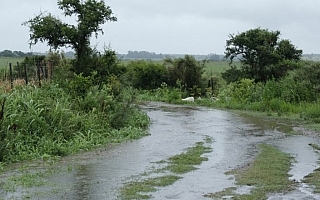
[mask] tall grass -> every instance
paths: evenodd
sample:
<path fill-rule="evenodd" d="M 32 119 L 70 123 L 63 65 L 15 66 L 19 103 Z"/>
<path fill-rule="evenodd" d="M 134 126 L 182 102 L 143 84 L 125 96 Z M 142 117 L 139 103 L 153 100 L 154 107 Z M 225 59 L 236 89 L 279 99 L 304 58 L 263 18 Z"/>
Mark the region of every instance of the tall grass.
<path fill-rule="evenodd" d="M 132 97 L 131 92 L 123 91 L 121 98 L 116 98 L 109 93 L 108 86 L 98 90 L 97 87 L 90 87 L 84 98 L 75 98 L 71 95 L 70 91 L 66 91 L 57 84 L 46 84 L 41 88 L 34 87 L 30 85 L 26 86 L 17 87 L 8 93 L 4 92 L 0 99 L 6 97 L 4 113 L 4 117 L 0 125 L 0 162 L 13 162 L 30 159 L 41 158 L 44 156 L 62 156 L 82 150 L 86 150 L 106 143 L 110 141 L 119 141 L 127 139 L 139 138 L 146 133 L 145 130 L 148 125 L 149 120 L 147 116 L 131 104 L 128 107 L 127 103 Z M 112 122 L 118 113 L 122 113 L 123 120 L 121 126 L 115 127 Z"/>

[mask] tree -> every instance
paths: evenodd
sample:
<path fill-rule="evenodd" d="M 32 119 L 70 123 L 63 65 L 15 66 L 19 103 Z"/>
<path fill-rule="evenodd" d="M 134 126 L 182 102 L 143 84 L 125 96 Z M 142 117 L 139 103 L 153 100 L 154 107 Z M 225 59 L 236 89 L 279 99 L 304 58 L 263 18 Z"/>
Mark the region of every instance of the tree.
<path fill-rule="evenodd" d="M 169 58 L 165 59 L 164 65 L 167 67 L 168 71 L 168 85 L 171 86 L 176 86 L 177 83 L 180 83 L 184 91 L 195 94 L 197 93 L 197 88 L 202 88 L 203 85 L 204 87 L 204 83 L 202 79 L 202 75 L 204 72 L 204 68 L 206 61 L 197 61 L 194 57 L 186 54 L 184 58 L 171 59 Z"/>
<path fill-rule="evenodd" d="M 292 70 L 297 65 L 286 65 L 290 62 L 296 62 L 300 60 L 302 54 L 302 50 L 298 50 L 289 40 L 279 40 L 280 31 L 271 31 L 264 29 L 256 28 L 240 33 L 236 35 L 232 34 L 228 35 L 230 39 L 226 41 L 226 47 L 225 58 L 229 58 L 232 64 L 233 59 L 237 57 L 240 61 L 242 65 L 241 67 L 242 77 L 253 79 L 257 82 L 264 82 L 270 79 L 278 79 L 285 75 L 288 70 Z M 281 73 L 277 73 L 280 69 Z"/>
<path fill-rule="evenodd" d="M 133 87 L 141 89 L 148 89 L 146 90 L 155 89 L 161 87 L 161 84 L 166 81 L 166 76 L 167 72 L 165 67 L 160 63 L 151 61 L 139 60 L 129 62 L 126 67 L 128 71 L 127 70 L 126 78 L 130 83 Z"/>
<path fill-rule="evenodd" d="M 74 49 L 76 53 L 75 71 L 78 73 L 89 73 L 88 66 L 91 63 L 86 63 L 92 52 L 90 45 L 90 38 L 94 32 L 96 38 L 99 32 L 104 33 L 101 27 L 101 25 L 108 21 L 117 21 L 117 18 L 114 16 L 110 7 L 105 5 L 104 1 L 88 0 L 84 1 L 80 0 L 58 0 L 59 9 L 63 10 L 63 14 L 70 17 L 75 16 L 78 24 L 76 26 L 71 24 L 64 23 L 59 19 L 48 13 L 41 13 L 34 18 L 22 23 L 30 28 L 30 46 L 38 43 L 39 42 L 47 42 L 48 46 L 55 49 L 62 47 L 70 47 Z"/>

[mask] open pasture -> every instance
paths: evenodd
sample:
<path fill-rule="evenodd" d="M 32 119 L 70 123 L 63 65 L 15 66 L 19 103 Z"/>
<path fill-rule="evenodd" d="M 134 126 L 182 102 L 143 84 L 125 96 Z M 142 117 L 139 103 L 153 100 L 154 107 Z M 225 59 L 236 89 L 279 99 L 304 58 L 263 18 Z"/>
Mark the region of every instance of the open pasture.
<path fill-rule="evenodd" d="M 219 74 L 230 68 L 229 63 L 229 61 L 208 61 L 208 63 L 206 63 L 205 69 L 205 73 L 208 74 Z M 232 65 L 240 66 L 240 62 L 236 61 L 237 62 L 233 62 Z"/>
<path fill-rule="evenodd" d="M 22 62 L 24 59 L 24 57 L 0 57 L 0 69 L 8 68 L 10 62 L 11 63 L 13 64 L 11 65 L 16 65 L 17 62 Z"/>

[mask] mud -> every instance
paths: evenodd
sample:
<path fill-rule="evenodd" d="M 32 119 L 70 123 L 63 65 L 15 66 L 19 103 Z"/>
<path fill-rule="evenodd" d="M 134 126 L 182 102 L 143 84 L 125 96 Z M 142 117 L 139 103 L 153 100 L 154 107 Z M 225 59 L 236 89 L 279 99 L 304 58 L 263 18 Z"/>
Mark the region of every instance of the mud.
<path fill-rule="evenodd" d="M 112 145 L 89 152 L 66 157 L 49 166 L 38 163 L 33 163 L 21 170 L 21 166 L 17 165 L 0 175 L 0 182 L 5 182 L 9 177 L 27 172 L 42 171 L 50 171 L 43 178 L 45 182 L 43 186 L 25 188 L 17 186 L 13 191 L 0 187 L 0 199 L 22 199 L 26 198 L 35 199 L 118 199 L 120 189 L 124 183 L 134 177 L 142 174 L 152 168 L 157 166 L 156 162 L 180 153 L 185 149 L 200 141 L 207 135 L 214 139 L 211 147 L 213 151 L 204 155 L 209 158 L 199 166 L 197 170 L 184 174 L 182 179 L 167 187 L 161 188 L 156 192 L 152 193 L 153 199 L 179 199 L 184 200 L 205 199 L 204 194 L 222 191 L 225 188 L 236 187 L 233 175 L 224 175 L 228 171 L 243 166 L 252 161 L 257 153 L 256 145 L 260 143 L 269 143 L 294 156 L 296 160 L 290 172 L 293 179 L 300 183 L 304 176 L 312 172 L 315 168 L 319 167 L 317 163 L 319 157 L 308 144 L 313 143 L 320 144 L 320 140 L 311 136 L 301 135 L 287 137 L 285 133 L 291 131 L 292 127 L 286 125 L 268 121 L 253 117 L 243 116 L 230 112 L 201 107 L 169 105 L 162 103 L 150 102 L 140 106 L 151 118 L 150 135 L 141 139 Z M 318 195 L 312 194 L 311 188 L 301 183 L 297 189 L 287 194 L 278 194 L 270 195 L 268 199 L 291 199 L 308 198 L 320 199 Z M 250 188 L 239 187 L 238 191 L 242 193 L 250 192 Z"/>

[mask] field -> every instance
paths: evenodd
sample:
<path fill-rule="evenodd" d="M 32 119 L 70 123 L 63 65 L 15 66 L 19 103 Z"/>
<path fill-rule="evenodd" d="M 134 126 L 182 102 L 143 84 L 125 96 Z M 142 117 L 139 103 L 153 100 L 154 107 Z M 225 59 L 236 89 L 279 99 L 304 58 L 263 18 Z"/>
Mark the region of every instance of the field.
<path fill-rule="evenodd" d="M 205 74 L 210 74 L 208 75 L 215 74 L 219 74 L 230 68 L 229 63 L 229 61 L 208 61 L 205 66 Z M 121 60 L 121 64 L 122 63 L 126 65 L 131 61 L 135 61 L 133 60 Z M 161 63 L 163 63 L 163 60 L 152 60 L 152 62 Z M 236 61 L 231 65 L 234 65 L 239 66 L 240 64 L 240 62 Z"/>
<path fill-rule="evenodd" d="M 210 75 L 213 74 L 218 74 L 225 71 L 226 70 L 230 68 L 229 63 L 229 61 L 209 61 L 206 65 L 205 69 L 205 73 Z M 232 64 L 238 66 L 239 64 L 239 62 L 235 62 Z"/>
<path fill-rule="evenodd" d="M 205 69 L 205 73 L 210 75 L 213 74 L 218 74 L 225 71 L 225 70 L 230 68 L 229 63 L 228 61 L 209 61 L 206 65 Z M 21 62 L 25 59 L 22 57 L 18 58 L 10 57 L 0 57 L 0 69 L 2 69 L 7 68 L 8 70 L 9 63 L 12 63 L 12 65 L 16 65 L 17 62 Z M 122 62 L 126 64 L 130 61 L 126 60 L 124 60 L 120 62 Z M 235 62 L 232 64 L 239 65 L 239 62 Z M 162 61 L 155 61 L 153 62 L 158 62 L 162 63 Z"/>
<path fill-rule="evenodd" d="M 14 58 L 16 57 L 0 57 L 0 69 L 7 68 L 9 65 L 9 63 L 12 63 L 12 65 L 16 65 L 17 62 L 22 62 L 24 59 L 24 57 Z"/>

